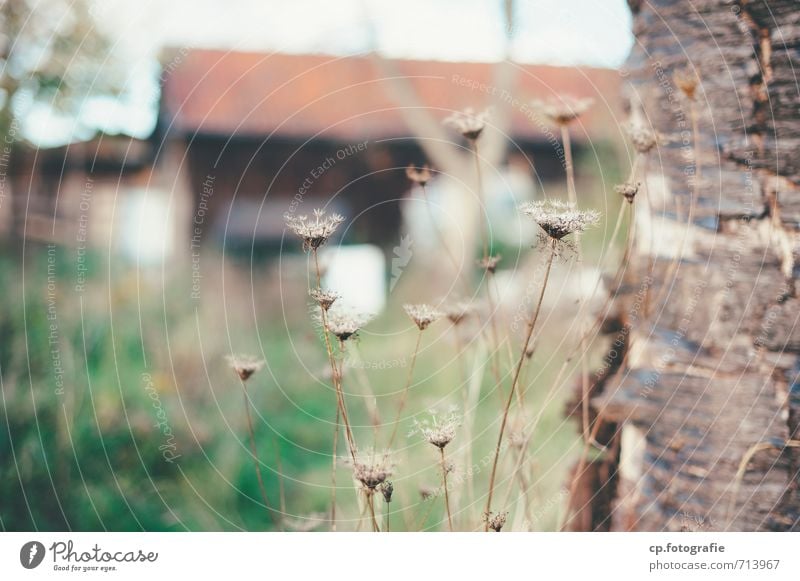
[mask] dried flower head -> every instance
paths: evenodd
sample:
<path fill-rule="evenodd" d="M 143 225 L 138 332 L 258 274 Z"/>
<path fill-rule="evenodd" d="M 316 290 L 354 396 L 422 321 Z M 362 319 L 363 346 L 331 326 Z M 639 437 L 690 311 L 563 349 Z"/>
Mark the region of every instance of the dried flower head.
<path fill-rule="evenodd" d="M 314 301 L 318 303 L 323 310 L 328 311 L 333 304 L 341 296 L 332 291 L 315 288 L 310 291 L 309 294 Z"/>
<path fill-rule="evenodd" d="M 615 191 L 626 198 L 629 203 L 633 203 L 636 195 L 642 183 L 636 182 L 626 182 L 615 186 Z"/>
<path fill-rule="evenodd" d="M 574 204 L 560 201 L 547 200 L 525 204 L 520 208 L 522 212 L 533 219 L 552 240 L 560 240 L 566 236 L 575 232 L 582 232 L 599 222 L 599 213 L 593 210 L 587 211 L 578 210 Z"/>
<path fill-rule="evenodd" d="M 383 484 L 392 473 L 391 466 L 388 460 L 390 454 L 386 453 L 379 453 L 373 450 L 368 450 L 363 453 L 357 455 L 354 461 L 349 458 L 345 461 L 352 466 L 354 479 L 370 492 L 374 492 L 377 488 Z"/>
<path fill-rule="evenodd" d="M 434 487 L 423 485 L 419 486 L 419 493 L 422 500 L 425 501 L 435 497 L 436 495 L 436 490 Z"/>
<path fill-rule="evenodd" d="M 531 102 L 531 107 L 547 116 L 550 121 L 558 125 L 568 125 L 589 109 L 594 103 L 594 99 L 590 98 L 577 98 L 570 96 L 555 98 L 551 98 L 545 101 L 539 100 L 535 100 Z"/>
<path fill-rule="evenodd" d="M 406 304 L 403 308 L 409 317 L 416 325 L 420 331 L 424 330 L 431 324 L 443 316 L 442 312 L 428 304 Z"/>
<path fill-rule="evenodd" d="M 494 532 L 500 532 L 506 523 L 508 512 L 500 512 L 498 513 L 490 513 L 484 514 L 483 519 Z"/>
<path fill-rule="evenodd" d="M 358 332 L 369 322 L 370 318 L 368 315 L 352 313 L 342 309 L 331 309 L 327 315 L 327 329 L 342 342 L 346 341 L 357 336 Z"/>
<path fill-rule="evenodd" d="M 496 272 L 498 265 L 502 258 L 502 255 L 495 255 L 483 258 L 477 261 L 477 264 L 483 269 L 492 274 Z"/>
<path fill-rule="evenodd" d="M 438 448 L 443 449 L 452 441 L 456 434 L 456 430 L 461 422 L 461 417 L 453 408 L 442 414 L 433 410 L 429 411 L 430 418 L 427 418 L 422 421 L 415 419 L 409 435 L 419 434 L 428 442 Z"/>
<path fill-rule="evenodd" d="M 406 177 L 412 182 L 424 187 L 432 178 L 432 174 L 428 166 L 424 164 L 421 168 L 417 168 L 413 163 L 406 168 Z"/>
<path fill-rule="evenodd" d="M 688 66 L 684 69 L 679 69 L 673 72 L 673 80 L 677 86 L 689 100 L 694 100 L 699 83 L 699 78 L 694 68 Z"/>
<path fill-rule="evenodd" d="M 456 111 L 444 120 L 444 124 L 451 126 L 461 133 L 463 137 L 471 141 L 476 141 L 480 136 L 486 126 L 490 112 L 488 109 L 477 114 L 472 108 L 467 108 L 462 111 Z"/>
<path fill-rule="evenodd" d="M 242 381 L 246 381 L 255 373 L 262 369 L 265 363 L 264 360 L 247 355 L 227 355 L 226 359 L 231 368 L 234 370 Z"/>
<path fill-rule="evenodd" d="M 651 151 L 658 143 L 658 139 L 655 132 L 640 122 L 631 122 L 626 124 L 625 129 L 634 148 L 639 154 L 645 154 Z"/>
<path fill-rule="evenodd" d="M 394 489 L 393 485 L 391 481 L 386 480 L 377 487 L 377 490 L 382 494 L 384 499 L 386 503 L 390 503 L 392 501 L 392 497 Z"/>
<path fill-rule="evenodd" d="M 344 221 L 344 217 L 334 213 L 327 217 L 325 211 L 320 209 L 314 209 L 314 220 L 310 220 L 306 215 L 296 216 L 289 214 L 285 214 L 285 220 L 288 228 L 303 241 L 303 249 L 306 251 L 315 250 L 324 245 L 327 241 L 335 232 L 339 226 Z"/>
<path fill-rule="evenodd" d="M 460 324 L 461 322 L 475 311 L 474 306 L 469 302 L 462 300 L 446 303 L 445 303 L 442 309 L 445 317 L 453 324 L 456 325 Z"/>

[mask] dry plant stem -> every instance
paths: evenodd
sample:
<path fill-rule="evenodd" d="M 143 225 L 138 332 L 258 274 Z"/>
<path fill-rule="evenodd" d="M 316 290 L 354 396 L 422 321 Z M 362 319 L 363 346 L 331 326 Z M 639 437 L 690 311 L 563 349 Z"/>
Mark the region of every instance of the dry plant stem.
<path fill-rule="evenodd" d="M 582 416 L 582 432 L 584 439 L 589 437 L 589 377 L 588 362 L 585 356 L 587 350 L 585 344 L 587 335 L 585 329 L 581 329 L 581 336 L 578 346 L 581 352 L 580 362 L 581 366 L 581 380 L 582 394 L 581 398 Z M 569 201 L 577 206 L 577 196 L 571 147 L 571 139 L 567 124 L 561 124 L 561 132 L 565 158 L 565 166 Z M 576 232 L 575 235 L 578 263 L 582 264 L 582 249 L 580 232 Z M 580 327 L 585 327 L 583 320 L 584 301 L 581 296 L 578 313 Z M 582 283 L 582 272 L 579 272 L 579 277 Z"/>
<path fill-rule="evenodd" d="M 571 148 L 571 140 L 568 127 L 566 124 L 561 124 L 560 127 L 565 159 L 565 163 L 564 161 L 567 183 L 569 201 L 575 203 L 577 199 L 574 175 L 574 169 Z"/>
<path fill-rule="evenodd" d="M 398 407 L 391 434 L 387 446 L 387 451 L 391 449 L 396 438 L 401 417 L 403 411 L 407 400 L 408 394 L 413 377 L 413 373 L 422 337 L 423 330 L 418 330 L 417 338 L 411 359 L 405 385 L 401 395 L 401 399 Z"/>
<path fill-rule="evenodd" d="M 512 379 L 510 391 L 504 408 L 490 476 L 488 493 L 485 513 L 490 515 L 497 469 L 502 443 L 510 409 L 518 383 L 523 365 L 527 358 L 526 354 L 541 308 L 555 254 L 555 240 L 550 240 L 550 251 L 540 294 L 535 308 L 532 313 L 528 326 L 526 337 L 521 350 Z M 488 531 L 488 518 L 483 530 Z"/>
<path fill-rule="evenodd" d="M 483 253 L 483 259 L 486 260 L 489 256 L 489 248 L 486 222 L 482 217 L 485 203 L 483 189 L 482 174 L 477 140 L 470 140 L 474 157 L 476 172 L 477 188 L 479 203 L 480 230 L 482 239 Z"/>
<path fill-rule="evenodd" d="M 380 529 L 378 525 L 373 501 L 374 495 L 374 491 L 368 491 L 366 495 L 367 506 L 370 513 L 370 517 L 373 529 L 373 532 L 380 532 Z"/>
<path fill-rule="evenodd" d="M 341 385 L 340 374 L 337 368 L 332 346 L 329 335 L 326 309 L 320 309 L 323 323 L 323 333 L 328 357 L 332 372 L 334 388 L 337 396 L 337 403 L 339 407 L 342 421 L 345 427 L 345 433 L 351 458 L 355 462 L 355 443 L 346 410 L 343 391 Z M 314 248 L 313 253 L 318 288 L 321 288 L 321 273 L 317 251 Z"/>
<path fill-rule="evenodd" d="M 373 445 L 377 445 L 378 431 L 381 423 L 381 419 L 377 404 L 374 390 L 362 364 L 360 364 L 364 361 L 360 351 L 357 347 L 357 343 L 351 343 L 349 348 L 358 360 L 359 364 L 355 366 L 355 372 L 359 382 L 366 393 L 368 411 L 370 415 L 373 427 L 373 435 L 374 441 Z"/>
<path fill-rule="evenodd" d="M 250 399 L 247 391 L 246 384 L 242 381 L 245 408 L 249 437 L 249 441 L 259 488 L 263 502 L 269 514 L 270 520 L 274 520 L 272 513 L 272 509 L 268 499 L 262 476 L 254 432 L 250 407 Z"/>
<path fill-rule="evenodd" d="M 579 349 L 583 342 L 579 342 L 569 354 L 563 363 L 555 379 L 552 383 L 548 393 L 553 393 L 563 378 L 572 361 L 574 355 Z M 585 331 L 584 338 L 592 334 L 600 325 L 611 306 L 613 296 L 609 295 L 599 313 L 593 325 Z M 624 203 L 620 206 L 620 210 L 611 240 L 614 240 L 619 232 L 626 208 L 628 205 L 630 214 L 632 220 L 634 210 L 632 204 Z M 593 297 L 599 288 L 600 281 L 599 278 L 591 295 Z M 534 422 L 534 431 L 541 417 L 541 411 L 537 416 Z M 624 267 L 625 262 L 621 261 L 618 271 Z M 626 247 L 629 242 L 626 236 Z M 526 437 L 526 445 L 530 435 Z M 588 301 L 585 301 L 584 306 L 588 305 Z M 618 274 L 616 274 L 615 279 L 617 278 Z"/>
<path fill-rule="evenodd" d="M 444 448 L 440 448 L 441 466 L 442 470 L 445 504 L 448 521 L 449 531 L 453 533 L 453 527 L 452 518 L 449 500 L 449 495 L 447 479 L 447 474 L 448 470 L 446 462 Z"/>
<path fill-rule="evenodd" d="M 334 426 L 331 475 L 331 508 L 330 525 L 332 533 L 336 531 L 336 481 L 336 467 L 338 452 L 338 439 L 340 427 L 340 410 L 337 404 L 336 411 L 336 416 Z"/>

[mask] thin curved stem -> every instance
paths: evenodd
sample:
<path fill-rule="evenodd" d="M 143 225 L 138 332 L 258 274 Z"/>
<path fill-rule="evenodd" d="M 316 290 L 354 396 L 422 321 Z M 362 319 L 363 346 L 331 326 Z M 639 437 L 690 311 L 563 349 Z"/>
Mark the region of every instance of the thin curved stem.
<path fill-rule="evenodd" d="M 332 463 L 331 472 L 331 521 L 330 525 L 332 533 L 336 531 L 336 503 L 337 481 L 336 476 L 338 449 L 338 439 L 340 427 L 340 410 L 337 404 L 336 411 L 336 416 L 334 426 Z"/>
<path fill-rule="evenodd" d="M 446 510 L 448 521 L 449 531 L 453 533 L 453 527 L 452 518 L 449 500 L 449 494 L 447 480 L 448 467 L 447 467 L 444 448 L 440 448 L 441 460 L 441 465 L 443 480 L 443 484 Z"/>
<path fill-rule="evenodd" d="M 528 329 L 513 376 L 511 386 L 504 409 L 490 476 L 489 487 L 485 512 L 488 516 L 491 512 L 491 503 L 494 490 L 497 468 L 509 412 L 519 380 L 522 368 L 526 359 L 526 353 L 540 312 L 552 265 L 555 255 L 555 240 L 551 240 L 549 256 L 539 298 L 528 325 Z M 488 532 L 488 518 L 484 530 Z"/>
<path fill-rule="evenodd" d="M 345 433 L 349 451 L 352 459 L 355 463 L 355 451 L 356 447 L 345 404 L 344 396 L 341 384 L 341 375 L 337 367 L 329 334 L 326 309 L 320 308 L 323 327 L 323 332 L 326 349 L 332 373 L 332 379 L 342 420 L 345 427 Z M 321 272 L 317 250 L 313 248 L 312 253 L 313 253 L 317 282 L 317 286 L 321 289 Z"/>
<path fill-rule="evenodd" d="M 380 532 L 380 528 L 379 528 L 374 507 L 373 500 L 374 496 L 374 492 L 370 490 L 371 491 L 367 491 L 366 498 L 368 509 L 370 513 L 370 516 L 373 529 L 373 532 Z"/>
<path fill-rule="evenodd" d="M 263 481 L 258 454 L 252 419 L 250 408 L 250 399 L 247 391 L 246 384 L 242 381 L 245 408 L 251 453 L 253 458 L 259 489 L 263 502 L 268 511 L 271 520 L 274 520 L 272 513 L 272 508 L 267 496 L 266 489 Z"/>

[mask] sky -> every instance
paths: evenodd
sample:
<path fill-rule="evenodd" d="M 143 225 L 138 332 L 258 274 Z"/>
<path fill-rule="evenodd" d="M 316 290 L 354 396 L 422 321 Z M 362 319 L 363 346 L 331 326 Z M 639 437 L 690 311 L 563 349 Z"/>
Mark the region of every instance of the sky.
<path fill-rule="evenodd" d="M 164 47 L 196 47 L 300 53 L 317 52 L 345 55 L 377 50 L 386 57 L 423 59 L 496 61 L 504 58 L 506 26 L 502 0 L 139 0 L 93 0 L 92 13 L 98 27 L 112 37 L 114 56 L 125 63 L 127 72 L 125 91 L 121 100 L 95 99 L 85 109 L 84 120 L 110 133 L 122 132 L 145 138 L 153 129 L 158 97 L 158 55 Z M 516 62 L 617 67 L 624 61 L 633 42 L 630 13 L 625 0 L 516 0 L 510 57 Z M 56 144 L 72 122 L 54 119 L 49 111 L 39 110 L 30 119 L 29 134 L 43 145 Z"/>

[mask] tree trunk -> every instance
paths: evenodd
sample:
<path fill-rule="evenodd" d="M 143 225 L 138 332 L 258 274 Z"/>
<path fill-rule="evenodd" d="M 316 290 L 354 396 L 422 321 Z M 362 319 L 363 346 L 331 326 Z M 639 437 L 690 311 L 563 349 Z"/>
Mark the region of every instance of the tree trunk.
<path fill-rule="evenodd" d="M 800 220 L 800 102 L 797 73 L 800 68 L 800 8 L 795 0 L 631 0 L 637 41 L 628 64 L 630 98 L 660 136 L 659 146 L 649 155 L 636 203 L 636 246 L 625 280 L 615 299 L 616 325 L 609 325 L 613 348 L 606 360 L 610 369 L 594 387 L 592 406 L 610 448 L 603 459 L 590 463 L 572 500 L 572 528 L 655 531 L 668 530 L 800 530 L 798 467 L 800 460 L 800 333 L 795 261 Z M 672 74 L 688 66 L 699 73 L 700 83 L 694 106 L 676 85 Z M 692 106 L 697 111 L 697 141 L 692 137 Z M 590 495 L 581 484 L 596 486 Z"/>

